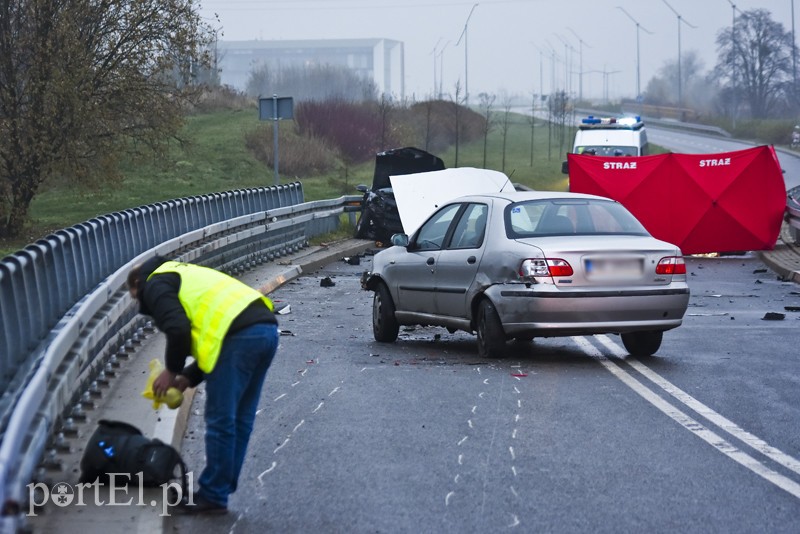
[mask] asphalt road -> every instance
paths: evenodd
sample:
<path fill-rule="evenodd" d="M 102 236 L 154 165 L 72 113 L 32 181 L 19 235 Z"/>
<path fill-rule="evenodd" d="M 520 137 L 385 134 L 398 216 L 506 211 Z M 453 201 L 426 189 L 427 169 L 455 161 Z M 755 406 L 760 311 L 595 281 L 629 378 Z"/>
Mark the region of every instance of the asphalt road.
<path fill-rule="evenodd" d="M 479 359 L 473 336 L 437 328 L 403 329 L 396 344 L 376 344 L 371 333 L 371 294 L 360 290 L 359 274 L 370 267 L 369 255 L 357 266 L 337 261 L 276 291 L 272 297 L 291 306 L 291 313 L 281 316 L 281 347 L 267 379 L 240 490 L 232 496 L 230 515 L 212 518 L 172 517 L 175 533 L 278 531 L 283 532 L 645 532 L 800 533 L 800 362 L 797 357 L 800 287 L 778 279 L 754 254 L 716 258 L 687 258 L 692 298 L 683 326 L 667 333 L 657 356 L 639 361 L 626 355 L 617 336 L 536 339 L 533 343 L 509 344 L 507 357 L 493 361 Z M 715 153 L 747 147 L 742 143 L 651 128 L 650 141 L 680 152 Z M 202 417 L 191 417 L 182 453 L 198 475 L 203 464 Z M 800 164 L 795 156 L 779 154 L 788 188 L 800 184 Z M 334 287 L 320 287 L 325 276 L 335 281 Z M 194 402 L 202 403 L 202 388 Z"/>
<path fill-rule="evenodd" d="M 338 261 L 312 276 L 304 276 L 272 293 L 276 301 L 291 305 L 291 313 L 281 316 L 282 344 L 267 380 L 239 491 L 233 495 L 228 516 L 209 518 L 173 517 L 174 532 L 499 532 L 800 532 L 800 364 L 796 356 L 800 313 L 783 309 L 800 305 L 800 287 L 779 280 L 753 255 L 688 259 L 693 296 L 684 326 L 667 333 L 657 357 L 640 361 L 627 356 L 615 336 L 537 339 L 532 344 L 510 344 L 506 358 L 494 361 L 479 359 L 473 336 L 437 328 L 403 329 L 396 344 L 376 344 L 371 333 L 371 294 L 360 290 L 359 274 L 371 265 L 368 256 L 357 266 Z M 182 449 L 190 468 L 199 473 L 203 463 L 202 418 L 192 416 Z M 784 313 L 784 320 L 762 320 L 767 312 Z M 320 287 L 323 277 L 331 277 L 334 287 Z"/>

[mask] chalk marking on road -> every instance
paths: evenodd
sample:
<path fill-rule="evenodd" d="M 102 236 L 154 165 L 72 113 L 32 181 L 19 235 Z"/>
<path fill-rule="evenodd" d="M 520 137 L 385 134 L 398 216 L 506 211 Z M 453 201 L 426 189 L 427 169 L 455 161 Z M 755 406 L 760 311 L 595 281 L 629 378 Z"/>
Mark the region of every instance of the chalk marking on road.
<path fill-rule="evenodd" d="M 515 368 L 516 369 L 521 368 L 521 364 L 520 363 L 516 363 L 518 364 L 511 365 L 511 368 Z"/>
<path fill-rule="evenodd" d="M 307 373 L 308 369 L 307 368 L 300 371 L 299 372 L 301 376 L 303 376 Z"/>
<path fill-rule="evenodd" d="M 604 355 L 585 337 L 573 337 L 572 339 L 588 354 L 601 363 L 607 370 L 655 407 L 716 449 L 743 466 L 797 498 L 800 498 L 800 484 L 770 469 L 748 454 L 740 450 L 717 434 L 666 401 L 652 391 Z"/>
<path fill-rule="evenodd" d="M 312 411 L 312 413 L 316 413 L 319 409 L 321 409 L 324 404 L 324 401 L 321 401 L 318 406 Z"/>
<path fill-rule="evenodd" d="M 274 449 L 273 454 L 277 453 L 277 452 L 285 446 L 290 440 L 291 439 L 287 437 L 285 441 L 282 443 L 276 448 Z"/>
<path fill-rule="evenodd" d="M 294 433 L 304 424 L 305 420 L 303 419 L 295 426 L 292 432 Z"/>
<path fill-rule="evenodd" d="M 468 438 L 468 436 L 464 436 L 458 443 L 457 445 L 459 446 L 463 444 Z"/>
<path fill-rule="evenodd" d="M 277 462 L 273 461 L 270 467 L 261 473 L 257 478 L 260 484 L 263 485 L 263 481 L 262 478 L 267 474 L 274 470 L 277 465 Z"/>
<path fill-rule="evenodd" d="M 471 430 L 473 427 L 473 423 L 471 419 L 468 419 L 468 425 Z"/>
<path fill-rule="evenodd" d="M 282 393 L 282 394 L 275 398 L 274 401 L 277 401 L 288 395 L 286 393 Z"/>
<path fill-rule="evenodd" d="M 516 439 L 517 432 L 517 428 L 514 428 L 512 432 L 512 439 Z"/>
<path fill-rule="evenodd" d="M 488 385 L 489 381 L 489 378 L 486 378 L 483 382 L 483 384 Z"/>
<path fill-rule="evenodd" d="M 510 490 L 515 497 L 519 498 L 519 496 L 514 486 L 510 486 Z"/>
<path fill-rule="evenodd" d="M 294 387 L 300 384 L 302 382 L 298 381 L 297 381 L 292 384 L 291 383 L 291 387 Z"/>
<path fill-rule="evenodd" d="M 512 465 L 511 468 L 512 472 L 515 478 L 517 475 L 517 471 L 514 465 Z"/>
<path fill-rule="evenodd" d="M 458 463 L 459 465 L 463 465 L 463 454 L 459 454 L 458 457 Z"/>
<path fill-rule="evenodd" d="M 477 405 L 473 406 L 473 407 L 471 411 L 472 414 L 475 414 L 476 413 Z"/>
<path fill-rule="evenodd" d="M 518 381 L 521 381 L 521 378 L 518 376 L 514 376 L 512 377 Z"/>
<path fill-rule="evenodd" d="M 511 446 L 509 446 L 509 450 L 511 457 L 512 460 L 515 460 L 515 452 L 513 447 Z"/>
<path fill-rule="evenodd" d="M 519 408 L 523 407 L 521 405 L 521 400 L 519 399 L 517 400 L 518 408 Z"/>
<path fill-rule="evenodd" d="M 515 422 L 519 422 L 520 418 L 520 414 L 515 414 Z"/>
<path fill-rule="evenodd" d="M 626 359 L 625 361 L 640 373 L 684 404 L 728 433 L 742 441 L 774 461 L 795 472 L 800 474 L 800 461 L 770 445 L 763 440 L 745 430 L 679 388 L 640 362 L 634 359 Z M 616 355 L 621 357 L 628 356 L 625 351 L 606 336 L 597 336 L 599 341 Z"/>
<path fill-rule="evenodd" d="M 333 395 L 339 391 L 340 389 L 341 388 L 337 386 L 329 393 L 329 397 Z"/>
<path fill-rule="evenodd" d="M 478 395 L 479 398 L 483 399 L 484 395 L 485 397 L 485 392 L 480 392 Z"/>
<path fill-rule="evenodd" d="M 475 369 L 479 375 L 480 373 L 481 375 L 481 369 L 480 367 L 476 367 Z"/>
<path fill-rule="evenodd" d="M 448 506 L 449 506 L 449 502 L 450 498 L 454 495 L 454 491 L 452 491 L 448 493 L 445 498 L 445 505 Z"/>
<path fill-rule="evenodd" d="M 458 484 L 460 479 L 460 474 L 456 474 L 454 478 L 454 483 Z"/>
<path fill-rule="evenodd" d="M 521 393 L 517 387 L 515 385 L 514 388 L 515 393 L 519 394 Z"/>
<path fill-rule="evenodd" d="M 507 528 L 512 528 L 517 527 L 520 523 L 520 522 L 517 515 L 513 514 L 512 513 L 513 520 L 511 524 L 507 526 L 509 527 Z"/>

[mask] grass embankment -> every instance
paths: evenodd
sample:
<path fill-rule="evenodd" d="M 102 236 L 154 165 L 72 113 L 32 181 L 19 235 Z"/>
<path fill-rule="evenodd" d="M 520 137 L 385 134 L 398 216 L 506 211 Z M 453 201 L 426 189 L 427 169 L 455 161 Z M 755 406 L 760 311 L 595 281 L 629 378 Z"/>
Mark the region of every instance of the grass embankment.
<path fill-rule="evenodd" d="M 74 225 L 100 215 L 165 200 L 250 187 L 270 186 L 274 184 L 274 170 L 255 159 L 245 146 L 245 133 L 260 126 L 254 110 L 216 112 L 189 117 L 183 133 L 186 143 L 175 142 L 166 160 L 127 162 L 122 167 L 122 180 L 114 183 L 89 186 L 60 184 L 44 187 L 31 204 L 30 221 L 20 239 L 0 241 L 0 256 L 13 252 L 56 230 Z M 556 139 L 549 143 L 547 126 L 537 122 L 535 129 L 534 158 L 531 166 L 530 147 L 531 126 L 526 117 L 514 114 L 507 137 L 504 171 L 513 182 L 544 190 L 566 190 L 567 178 L 560 171 L 563 152 Z M 356 166 L 340 167 L 330 174 L 311 178 L 280 177 L 282 183 L 302 181 L 306 201 L 333 198 L 346 194 L 357 194 L 354 186 L 360 183 L 371 184 L 374 163 L 370 161 Z M 495 128 L 489 135 L 486 168 L 503 171 L 502 137 L 500 128 Z M 459 146 L 459 167 L 483 167 L 483 140 Z M 439 154 L 447 167 L 454 167 L 455 148 L 451 147 L 447 152 Z M 567 144 L 571 143 L 572 132 L 566 134 Z"/>

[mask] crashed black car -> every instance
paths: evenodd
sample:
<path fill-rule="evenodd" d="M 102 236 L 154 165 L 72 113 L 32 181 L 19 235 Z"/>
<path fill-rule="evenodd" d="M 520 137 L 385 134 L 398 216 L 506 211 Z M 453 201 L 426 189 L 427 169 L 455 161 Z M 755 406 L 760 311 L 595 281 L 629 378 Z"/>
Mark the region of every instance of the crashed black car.
<path fill-rule="evenodd" d="M 370 239 L 387 244 L 394 233 L 402 233 L 403 229 L 389 177 L 394 176 L 441 170 L 445 169 L 443 160 L 419 148 L 406 147 L 388 150 L 377 154 L 372 186 L 359 185 L 355 188 L 363 194 L 361 213 L 357 223 L 355 238 Z"/>

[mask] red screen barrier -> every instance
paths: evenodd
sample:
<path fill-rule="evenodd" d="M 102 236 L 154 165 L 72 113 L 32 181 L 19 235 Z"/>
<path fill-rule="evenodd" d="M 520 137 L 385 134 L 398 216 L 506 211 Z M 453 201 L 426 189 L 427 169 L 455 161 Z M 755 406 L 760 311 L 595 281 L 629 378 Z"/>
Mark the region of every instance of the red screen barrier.
<path fill-rule="evenodd" d="M 773 147 L 760 146 L 739 151 L 713 154 L 666 154 L 637 157 L 608 157 L 568 154 L 570 191 L 604 196 L 618 201 L 634 214 L 654 237 L 678 245 L 684 254 L 757 250 L 768 250 L 774 248 L 779 234 L 786 204 L 786 194 L 782 171 Z"/>

